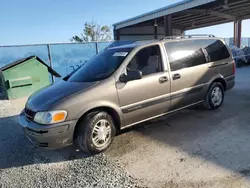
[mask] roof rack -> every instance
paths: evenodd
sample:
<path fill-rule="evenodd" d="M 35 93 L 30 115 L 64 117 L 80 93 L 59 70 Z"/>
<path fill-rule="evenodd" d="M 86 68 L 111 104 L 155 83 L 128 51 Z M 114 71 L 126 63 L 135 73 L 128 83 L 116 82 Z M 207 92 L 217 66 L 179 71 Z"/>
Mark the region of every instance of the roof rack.
<path fill-rule="evenodd" d="M 159 40 L 173 39 L 179 39 L 186 38 L 201 37 L 216 37 L 214 35 L 210 34 L 206 35 L 202 34 L 198 34 L 194 35 L 187 35 L 173 36 L 167 36 Z"/>

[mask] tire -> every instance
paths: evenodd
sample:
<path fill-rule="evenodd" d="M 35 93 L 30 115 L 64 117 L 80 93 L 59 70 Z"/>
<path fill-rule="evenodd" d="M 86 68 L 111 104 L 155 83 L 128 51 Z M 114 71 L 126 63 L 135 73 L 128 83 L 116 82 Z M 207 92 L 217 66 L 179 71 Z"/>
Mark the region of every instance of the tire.
<path fill-rule="evenodd" d="M 108 113 L 104 112 L 94 112 L 87 114 L 85 118 L 80 122 L 76 140 L 78 147 L 83 151 L 88 154 L 96 154 L 101 152 L 107 149 L 111 144 L 116 133 L 116 129 L 115 128 L 113 119 Z"/>
<path fill-rule="evenodd" d="M 247 66 L 249 66 L 250 64 L 250 58 L 247 62 Z"/>
<path fill-rule="evenodd" d="M 236 67 L 239 68 L 244 67 L 242 66 L 246 65 L 246 62 L 242 61 L 244 60 L 239 59 L 236 64 Z"/>
<path fill-rule="evenodd" d="M 212 110 L 220 108 L 224 101 L 224 88 L 220 82 L 213 82 L 206 95 L 205 101 L 204 104 L 205 108 Z M 214 93 L 216 92 L 217 94 Z"/>

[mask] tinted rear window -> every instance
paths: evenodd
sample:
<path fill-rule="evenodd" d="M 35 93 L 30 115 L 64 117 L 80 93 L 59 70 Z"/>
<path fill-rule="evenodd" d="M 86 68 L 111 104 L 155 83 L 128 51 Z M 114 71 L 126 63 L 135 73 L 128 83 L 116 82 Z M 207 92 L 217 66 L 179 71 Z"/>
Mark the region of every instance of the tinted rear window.
<path fill-rule="evenodd" d="M 217 61 L 229 58 L 230 56 L 230 55 L 227 48 L 223 43 L 222 41 L 218 40 L 210 40 L 200 39 L 202 40 L 197 40 L 195 41 L 200 47 L 205 49 L 208 54 L 208 62 Z"/>
<path fill-rule="evenodd" d="M 200 39 L 198 40 L 191 40 L 179 41 L 169 42 L 165 43 L 165 45 L 167 52 L 170 65 L 172 71 L 178 70 L 184 68 L 200 65 L 209 62 L 222 60 L 230 57 L 230 55 L 225 45 L 219 40 L 212 40 Z"/>

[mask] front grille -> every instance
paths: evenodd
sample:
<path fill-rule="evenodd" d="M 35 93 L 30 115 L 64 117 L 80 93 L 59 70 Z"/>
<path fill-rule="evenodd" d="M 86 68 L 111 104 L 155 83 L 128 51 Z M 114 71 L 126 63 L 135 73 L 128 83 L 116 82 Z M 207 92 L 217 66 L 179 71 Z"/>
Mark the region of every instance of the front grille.
<path fill-rule="evenodd" d="M 37 113 L 27 108 L 24 109 L 26 110 L 24 110 L 26 118 L 30 120 L 34 120 L 34 118 L 35 114 Z"/>

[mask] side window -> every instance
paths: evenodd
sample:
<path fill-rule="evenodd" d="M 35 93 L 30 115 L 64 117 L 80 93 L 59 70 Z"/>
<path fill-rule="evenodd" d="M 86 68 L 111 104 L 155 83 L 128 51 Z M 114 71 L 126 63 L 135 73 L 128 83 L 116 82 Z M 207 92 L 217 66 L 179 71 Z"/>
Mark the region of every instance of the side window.
<path fill-rule="evenodd" d="M 152 46 L 144 48 L 137 52 L 137 53 L 133 58 L 127 67 L 128 70 L 139 70 L 141 71 L 143 76 L 144 76 L 155 73 L 160 72 L 163 70 L 162 67 L 162 60 L 159 46 L 157 45 L 153 46 Z"/>
<path fill-rule="evenodd" d="M 204 49 L 203 49 L 192 40 L 184 40 L 186 41 L 181 41 L 169 42 L 165 43 L 165 47 L 167 52 L 168 58 L 170 65 L 171 70 L 174 71 L 179 70 L 183 68 L 186 68 L 203 64 L 207 62 L 206 58 L 204 54 Z"/>
<path fill-rule="evenodd" d="M 208 61 L 210 62 L 217 61 L 229 58 L 230 56 L 230 55 L 226 46 L 224 45 L 222 41 L 218 40 L 200 40 L 200 41 L 203 45 L 202 47 L 205 49 L 208 55 Z M 197 42 L 199 42 L 198 40 Z"/>

